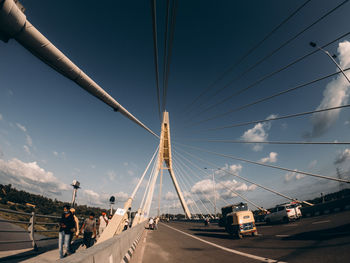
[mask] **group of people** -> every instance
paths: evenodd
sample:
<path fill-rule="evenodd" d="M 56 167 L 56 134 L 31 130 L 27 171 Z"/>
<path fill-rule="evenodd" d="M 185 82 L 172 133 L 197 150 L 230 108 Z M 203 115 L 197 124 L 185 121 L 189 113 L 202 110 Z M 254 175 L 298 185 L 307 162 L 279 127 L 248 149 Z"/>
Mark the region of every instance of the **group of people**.
<path fill-rule="evenodd" d="M 111 216 L 108 218 L 105 212 L 103 211 L 96 224 L 95 214 L 92 211 L 89 215 L 84 221 L 81 228 L 79 228 L 79 220 L 75 214 L 75 209 L 70 207 L 68 204 L 63 207 L 63 213 L 60 220 L 59 225 L 59 242 L 58 240 L 59 252 L 60 258 L 73 253 L 72 240 L 73 236 L 78 237 L 80 233 L 83 233 L 83 245 L 87 248 L 92 247 L 93 243 L 97 236 L 97 224 L 99 227 L 98 235 L 100 236 L 107 226 Z"/>
<path fill-rule="evenodd" d="M 151 218 L 153 217 L 149 218 L 148 224 L 149 226 L 148 228 L 153 230 L 157 230 L 158 228 L 159 217 Z"/>

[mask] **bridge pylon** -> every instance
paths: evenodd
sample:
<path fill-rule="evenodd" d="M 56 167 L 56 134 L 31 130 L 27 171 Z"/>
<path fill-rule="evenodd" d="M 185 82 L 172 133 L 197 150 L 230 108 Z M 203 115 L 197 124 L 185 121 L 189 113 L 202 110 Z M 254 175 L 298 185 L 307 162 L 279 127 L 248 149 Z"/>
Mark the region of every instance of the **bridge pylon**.
<path fill-rule="evenodd" d="M 170 133 L 170 129 L 169 114 L 166 110 L 163 113 L 163 119 L 161 127 L 161 132 L 158 157 L 157 166 L 156 170 L 149 189 L 145 204 L 142 210 L 143 213 L 141 217 L 148 217 L 153 197 L 153 194 L 155 187 L 158 175 L 164 171 L 164 169 L 168 171 L 180 201 L 182 207 L 187 218 L 191 219 L 191 214 L 189 210 L 175 175 L 172 164 L 171 140 Z"/>

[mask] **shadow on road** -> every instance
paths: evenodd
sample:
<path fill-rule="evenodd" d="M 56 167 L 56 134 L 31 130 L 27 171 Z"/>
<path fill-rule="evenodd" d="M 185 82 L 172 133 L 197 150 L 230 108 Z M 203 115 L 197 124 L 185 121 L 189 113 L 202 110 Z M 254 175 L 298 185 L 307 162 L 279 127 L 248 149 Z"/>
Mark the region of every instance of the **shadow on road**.
<path fill-rule="evenodd" d="M 285 240 L 327 240 L 335 238 L 337 238 L 350 235 L 350 224 L 346 224 L 334 228 L 318 230 L 299 233 L 288 237 L 282 238 Z"/>
<path fill-rule="evenodd" d="M 211 228 L 192 228 L 188 230 L 193 231 L 208 232 L 226 232 L 224 231 L 226 230 L 222 229 L 217 228 L 219 229 Z"/>
<path fill-rule="evenodd" d="M 225 234 L 221 234 L 207 233 L 194 233 L 194 235 L 198 236 L 209 237 L 223 239 L 232 239 L 232 237 L 230 237 L 230 235 L 226 233 Z"/>

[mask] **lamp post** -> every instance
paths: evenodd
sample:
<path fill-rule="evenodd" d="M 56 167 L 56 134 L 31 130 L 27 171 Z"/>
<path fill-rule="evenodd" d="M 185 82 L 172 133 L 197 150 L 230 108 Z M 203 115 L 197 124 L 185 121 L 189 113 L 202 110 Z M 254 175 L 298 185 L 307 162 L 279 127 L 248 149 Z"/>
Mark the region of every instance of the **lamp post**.
<path fill-rule="evenodd" d="M 110 215 L 113 215 L 113 206 L 115 203 L 115 197 L 113 196 L 111 196 L 109 200 L 110 206 Z"/>
<path fill-rule="evenodd" d="M 215 178 L 215 174 L 214 170 L 216 169 L 211 169 L 212 171 L 213 189 L 214 197 L 214 216 L 216 219 L 216 191 Z M 204 169 L 209 169 L 205 167 Z"/>
<path fill-rule="evenodd" d="M 73 192 L 71 206 L 74 207 L 77 193 L 77 191 L 80 187 L 80 182 L 76 180 L 73 180 L 72 184 L 71 184 L 73 187 Z"/>
<path fill-rule="evenodd" d="M 309 42 L 310 46 L 318 49 L 324 52 L 333 62 L 342 73 L 345 78 L 346 78 L 349 83 L 350 83 L 350 79 L 347 76 L 342 68 L 337 62 L 335 59 L 336 57 L 336 55 L 332 55 L 326 50 L 319 46 L 314 42 Z"/>

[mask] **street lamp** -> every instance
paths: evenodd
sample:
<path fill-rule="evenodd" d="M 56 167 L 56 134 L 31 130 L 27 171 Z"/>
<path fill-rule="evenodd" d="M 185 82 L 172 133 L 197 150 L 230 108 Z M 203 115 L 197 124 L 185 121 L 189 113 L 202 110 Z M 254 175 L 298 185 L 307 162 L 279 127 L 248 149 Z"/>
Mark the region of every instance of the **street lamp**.
<path fill-rule="evenodd" d="M 310 46 L 318 49 L 324 52 L 333 62 L 342 73 L 349 83 L 350 83 L 350 79 L 347 76 L 344 71 L 341 67 L 336 61 L 336 59 L 335 61 L 336 55 L 332 55 L 326 50 L 319 46 L 314 42 L 309 42 Z"/>
<path fill-rule="evenodd" d="M 80 187 L 80 182 L 76 180 L 73 180 L 72 184 L 71 184 L 73 187 L 73 192 L 71 206 L 74 207 L 77 193 L 77 191 Z"/>
<path fill-rule="evenodd" d="M 211 169 L 212 171 L 213 189 L 214 197 L 214 214 L 216 219 L 216 190 L 215 179 L 214 175 L 215 177 L 215 173 L 214 170 L 216 169 Z M 204 169 L 209 169 L 205 167 Z"/>
<path fill-rule="evenodd" d="M 110 215 L 113 215 L 113 206 L 115 203 L 115 197 L 113 196 L 111 196 L 109 200 L 110 204 Z"/>

